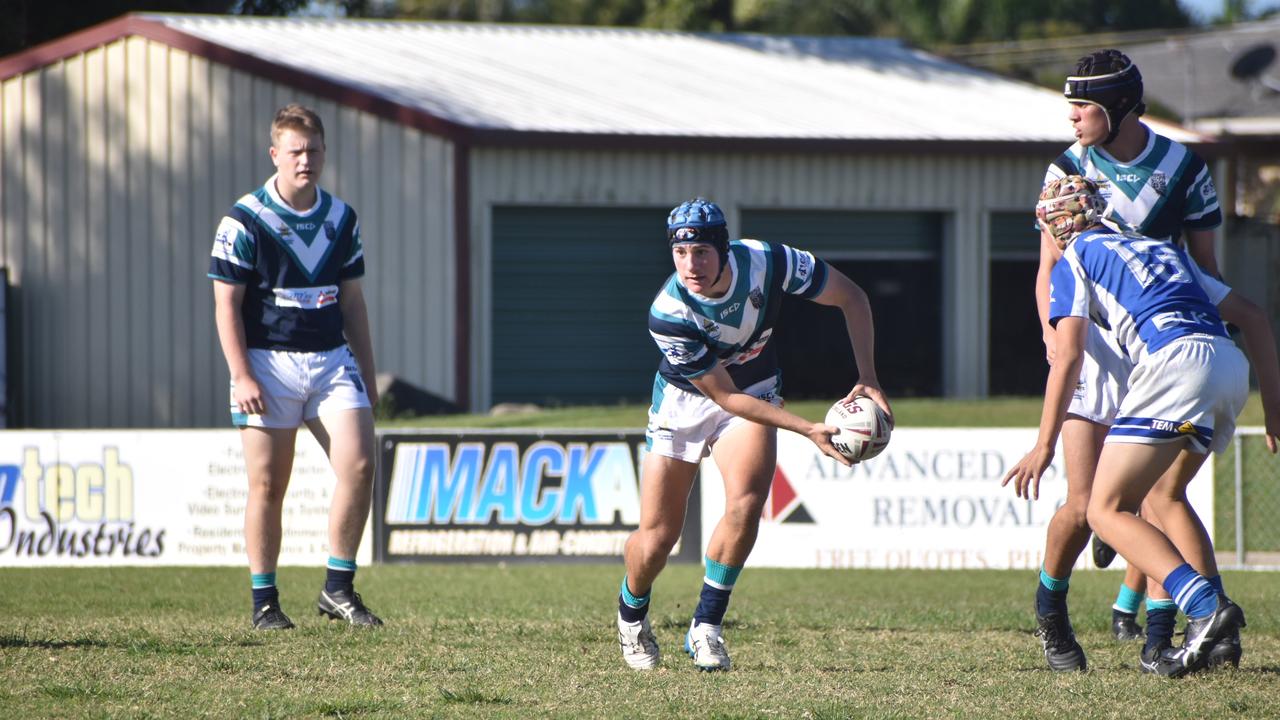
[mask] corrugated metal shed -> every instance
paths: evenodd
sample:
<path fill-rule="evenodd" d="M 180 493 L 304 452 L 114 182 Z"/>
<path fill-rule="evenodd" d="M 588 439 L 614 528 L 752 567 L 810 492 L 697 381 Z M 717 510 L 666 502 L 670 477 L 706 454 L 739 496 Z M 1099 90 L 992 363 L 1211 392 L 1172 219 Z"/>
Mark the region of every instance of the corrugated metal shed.
<path fill-rule="evenodd" d="M 493 345 L 494 207 L 667 207 L 692 194 L 709 194 L 723 204 L 735 229 L 744 212 L 763 209 L 898 210 L 943 214 L 944 383 L 948 395 L 985 394 L 988 350 L 988 256 L 992 214 L 1027 211 L 1048 161 L 1071 141 L 1065 106 L 1058 94 L 949 63 L 889 40 L 789 38 L 545 27 L 145 15 L 122 18 L 0 61 L 0 258 L 16 287 L 19 421 L 36 426 L 181 426 L 225 423 L 226 370 L 216 345 L 204 263 L 217 219 L 237 196 L 267 177 L 266 128 L 273 108 L 295 99 L 316 106 L 327 123 L 331 150 L 324 183 L 359 210 L 370 256 L 368 289 L 378 367 L 472 408 L 485 409 L 493 395 L 493 354 L 512 351 Z M 1160 124 L 1159 131 L 1189 142 L 1198 137 Z"/>
<path fill-rule="evenodd" d="M 1060 141 L 1066 128 L 1061 95 L 950 62 L 890 39 L 702 34 L 606 28 L 179 16 L 146 16 L 172 29 L 285 66 L 305 69 L 469 128 L 531 132 L 625 134 L 690 137 L 990 141 Z M 1174 129 L 1175 140 L 1196 139 Z M 979 108 L 1000 108 L 995 112 L 974 112 Z"/>

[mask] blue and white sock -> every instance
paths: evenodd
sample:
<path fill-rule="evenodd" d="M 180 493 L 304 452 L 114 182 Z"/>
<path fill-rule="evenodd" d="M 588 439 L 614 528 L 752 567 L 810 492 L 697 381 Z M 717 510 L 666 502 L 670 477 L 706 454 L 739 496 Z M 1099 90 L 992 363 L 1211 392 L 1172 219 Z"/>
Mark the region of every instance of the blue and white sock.
<path fill-rule="evenodd" d="M 276 571 L 266 573 L 251 573 L 251 589 L 254 611 L 269 603 L 279 608 L 278 590 L 276 586 Z"/>
<path fill-rule="evenodd" d="M 1199 619 L 1214 613 L 1217 608 L 1217 590 L 1188 564 L 1184 563 L 1168 574 L 1162 585 L 1177 605 L 1189 619 Z"/>
<path fill-rule="evenodd" d="M 1036 598 L 1036 610 L 1038 615 L 1042 617 L 1052 614 L 1067 614 L 1067 608 L 1066 600 L 1069 587 L 1069 577 L 1061 579 L 1051 577 L 1042 567 L 1040 572 Z"/>
<path fill-rule="evenodd" d="M 1178 608 L 1172 599 L 1162 599 L 1148 598 L 1146 602 L 1146 611 L 1147 623 L 1145 648 L 1159 647 L 1163 644 L 1171 646 Z"/>
<path fill-rule="evenodd" d="M 648 614 L 652 589 L 641 596 L 635 595 L 629 588 L 625 574 L 621 584 L 619 599 L 619 614 L 624 622 L 633 623 L 642 621 Z"/>
<path fill-rule="evenodd" d="M 342 559 L 330 556 L 326 564 L 326 574 L 325 591 L 331 593 L 344 591 L 349 593 L 354 591 L 353 584 L 357 568 L 355 560 Z"/>
<path fill-rule="evenodd" d="M 699 603 L 694 614 L 694 620 L 699 624 L 722 625 L 731 593 L 742 568 L 722 564 L 708 557 L 705 557 L 706 570 Z"/>
<path fill-rule="evenodd" d="M 1115 603 L 1113 605 L 1113 610 L 1132 615 L 1136 615 L 1145 596 L 1145 592 L 1135 591 L 1122 583 L 1119 590 Z"/>

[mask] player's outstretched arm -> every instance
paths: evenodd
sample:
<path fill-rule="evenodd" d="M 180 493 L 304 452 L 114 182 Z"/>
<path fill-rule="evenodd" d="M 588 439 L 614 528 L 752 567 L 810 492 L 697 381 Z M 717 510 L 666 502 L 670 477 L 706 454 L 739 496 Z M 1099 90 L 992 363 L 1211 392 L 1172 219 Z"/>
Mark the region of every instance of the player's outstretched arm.
<path fill-rule="evenodd" d="M 1040 257 L 1035 286 L 1035 299 L 1042 332 L 1042 340 L 1045 346 L 1045 358 L 1051 366 L 1055 358 L 1055 330 L 1049 322 L 1050 282 L 1052 271 L 1062 254 L 1050 234 L 1042 228 L 1040 246 Z"/>
<path fill-rule="evenodd" d="M 357 360 L 371 406 L 376 407 L 378 398 L 376 383 L 376 375 L 366 303 L 363 295 L 361 282 L 357 277 L 341 281 L 339 293 L 339 305 L 343 320 L 343 332 Z"/>
<path fill-rule="evenodd" d="M 1233 290 L 1217 305 L 1223 319 L 1238 326 L 1242 331 L 1245 348 L 1258 379 L 1260 397 L 1263 405 L 1267 448 L 1273 454 L 1277 452 L 1277 440 L 1280 436 L 1280 363 L 1277 359 L 1275 339 L 1266 314 L 1256 305 Z"/>
<path fill-rule="evenodd" d="M 1221 275 L 1217 264 L 1215 252 L 1215 235 L 1213 230 L 1195 230 L 1187 229 L 1185 233 L 1187 249 L 1191 257 L 1208 275 L 1221 280 Z"/>
<path fill-rule="evenodd" d="M 1047 382 L 1038 439 L 1033 449 L 1008 472 L 1002 481 L 1002 487 L 1013 481 L 1016 495 L 1029 499 L 1038 499 L 1039 480 L 1054 458 L 1056 444 L 1082 366 L 1088 319 L 1079 317 L 1064 317 L 1059 320 L 1056 330 L 1057 356 L 1051 368 Z"/>
<path fill-rule="evenodd" d="M 843 400 L 848 401 L 859 395 L 867 395 L 889 416 L 891 424 L 893 415 L 891 407 L 879 384 L 874 357 L 874 324 L 869 300 L 864 290 L 845 275 L 832 267 L 828 266 L 828 277 L 823 290 L 812 300 L 817 303 L 840 308 L 843 314 L 859 374 L 858 382 Z"/>
<path fill-rule="evenodd" d="M 727 412 L 755 423 L 793 431 L 807 437 L 827 455 L 847 466 L 853 464 L 839 452 L 831 442 L 831 437 L 839 428 L 821 423 L 812 423 L 782 408 L 743 392 L 735 384 L 722 364 L 717 364 L 711 371 L 690 380 L 701 393 Z"/>
<path fill-rule="evenodd" d="M 215 322 L 220 342 L 228 367 L 233 387 L 233 400 L 240 412 L 257 415 L 267 412 L 262 391 L 251 371 L 248 355 L 246 335 L 241 312 L 246 286 L 215 279 L 213 283 L 215 306 Z"/>

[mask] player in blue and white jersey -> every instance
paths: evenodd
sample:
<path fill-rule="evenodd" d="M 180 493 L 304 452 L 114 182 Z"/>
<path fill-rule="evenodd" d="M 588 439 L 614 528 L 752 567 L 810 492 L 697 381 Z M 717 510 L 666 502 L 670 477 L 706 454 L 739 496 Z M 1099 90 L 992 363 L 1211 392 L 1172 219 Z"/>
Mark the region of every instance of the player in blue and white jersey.
<path fill-rule="evenodd" d="M 1268 320 L 1258 308 L 1200 270 L 1182 249 L 1166 241 L 1106 227 L 1100 221 L 1105 204 L 1095 182 L 1076 175 L 1049 183 L 1036 210 L 1042 225 L 1054 236 L 1064 255 L 1053 269 L 1049 315 L 1057 333 L 1057 356 L 1050 372 L 1037 445 L 1005 477 L 1024 498 L 1038 497 L 1039 477 L 1051 462 L 1084 355 L 1089 324 L 1109 328 L 1133 367 L 1098 462 L 1087 510 L 1088 524 L 1132 564 L 1161 585 L 1188 618 L 1187 637 L 1180 648 L 1143 649 L 1142 670 L 1177 677 L 1205 666 L 1214 647 L 1235 634 L 1244 623 L 1243 612 L 1197 570 L 1214 551 L 1185 493 L 1186 477 L 1166 473 L 1186 450 L 1202 463 L 1207 453 L 1225 448 L 1248 393 L 1249 362 L 1225 333 L 1223 318 L 1240 325 L 1255 365 L 1266 418 L 1267 446 L 1274 453 L 1280 430 L 1280 369 Z M 1136 512 L 1150 492 L 1169 501 L 1150 504 L 1167 534 Z"/>
<path fill-rule="evenodd" d="M 1214 185 L 1204 161 L 1180 144 L 1157 134 L 1138 120 L 1144 111 L 1141 73 L 1126 56 L 1116 50 L 1101 50 L 1081 58 L 1064 89 L 1077 142 L 1049 165 L 1044 185 L 1068 175 L 1082 175 L 1098 183 L 1101 195 L 1107 201 L 1106 218 L 1148 236 L 1186 242 L 1193 258 L 1212 275 L 1218 275 L 1214 249 L 1214 229 L 1223 221 Z M 1069 622 L 1066 597 L 1072 567 L 1089 540 L 1090 531 L 1085 520 L 1090 484 L 1106 432 L 1114 417 L 1131 366 L 1108 331 L 1091 325 L 1081 376 L 1062 432 L 1068 484 L 1067 502 L 1055 513 L 1048 529 L 1036 604 L 1038 630 L 1050 668 L 1058 670 L 1084 669 L 1086 662 Z M 1144 633 L 1135 620 L 1148 582 L 1133 566 L 1128 568 L 1112 609 L 1112 633 L 1119 639 L 1140 639 Z M 1036 296 L 1048 361 L 1052 364 L 1055 353 L 1054 330 L 1048 322 L 1048 278 L 1060 254 L 1051 235 L 1042 229 Z M 1172 634 L 1175 609 L 1167 598 L 1148 599 L 1148 642 L 1155 646 Z M 1108 565 L 1115 552 L 1094 537 L 1094 561 L 1101 567 Z M 1171 472 L 1187 472 L 1192 459 L 1177 463 Z M 1239 648 L 1225 660 L 1238 662 Z M 1207 572 L 1217 580 L 1216 569 Z"/>
<path fill-rule="evenodd" d="M 364 273 L 364 256 L 356 214 L 347 204 L 318 187 L 325 151 L 323 124 L 314 112 L 297 104 L 279 109 L 272 124 L 269 154 L 278 171 L 262 187 L 242 197 L 219 223 L 208 274 L 213 279 L 218 335 L 231 375 L 231 421 L 240 430 L 249 485 L 245 529 L 253 603 L 252 624 L 257 629 L 288 629 L 294 626 L 280 606 L 275 574 L 281 544 L 283 502 L 291 475 L 297 428 L 305 423 L 326 451 L 337 478 L 329 519 L 330 555 L 318 606 L 320 614 L 361 626 L 382 625 L 354 590 L 355 558 L 371 504 L 374 461 L 375 367 L 361 279 Z"/>
<path fill-rule="evenodd" d="M 753 546 L 776 465 L 777 427 L 808 436 L 825 454 L 848 466 L 849 462 L 830 443 L 835 427 L 807 421 L 782 409 L 780 374 L 772 337 L 782 297 L 788 294 L 842 309 L 860 377 L 844 400 L 867 394 L 888 413 L 890 409 L 876 377 L 872 316 L 866 294 L 844 275 L 807 252 L 784 245 L 747 240 L 730 241 L 724 216 L 716 204 L 697 198 L 677 206 L 668 217 L 668 237 L 675 269 L 649 308 L 649 330 L 663 355 L 655 380 L 646 436 L 650 448 L 642 469 L 640 524 L 625 546 L 626 571 L 619 596 L 618 635 L 625 663 L 638 670 L 656 667 L 661 657 L 648 620 L 651 588 L 681 534 L 689 496 L 700 461 L 710 454 L 722 473 L 727 507 L 710 537 L 705 558 L 706 572 L 699 602 L 684 641 L 685 650 L 701 670 L 729 670 L 730 662 L 721 627 L 731 592 Z"/>

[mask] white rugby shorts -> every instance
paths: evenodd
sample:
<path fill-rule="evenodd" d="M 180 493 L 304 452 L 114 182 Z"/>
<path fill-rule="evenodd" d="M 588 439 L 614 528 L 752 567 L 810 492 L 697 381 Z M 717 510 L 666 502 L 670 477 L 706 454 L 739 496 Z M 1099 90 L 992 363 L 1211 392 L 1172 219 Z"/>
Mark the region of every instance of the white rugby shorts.
<path fill-rule="evenodd" d="M 1113 337 L 1090 322 L 1081 372 L 1068 409 L 1068 413 L 1102 425 L 1111 425 L 1116 417 L 1127 387 L 1132 366 L 1130 360 L 1122 354 Z"/>
<path fill-rule="evenodd" d="M 251 415 L 240 412 L 234 400 L 234 382 L 231 387 L 230 406 L 232 424 L 238 427 L 297 428 L 305 422 L 330 412 L 371 407 L 355 356 L 346 344 L 332 350 L 317 352 L 299 352 L 250 348 L 248 352 L 251 372 L 262 389 L 266 410 L 263 415 Z"/>
<path fill-rule="evenodd" d="M 709 454 L 714 443 L 729 430 L 748 421 L 724 410 L 711 400 L 702 395 L 686 391 L 673 385 L 666 385 L 649 410 L 646 437 L 650 452 L 696 464 Z M 783 403 L 778 391 L 777 376 L 744 388 L 743 392 L 778 406 Z"/>
<path fill-rule="evenodd" d="M 1120 411 L 1106 438 L 1106 442 L 1152 444 L 1174 442 L 1186 437 L 1189 441 L 1188 449 L 1198 453 L 1221 452 L 1233 437 L 1237 417 L 1243 408 L 1248 396 L 1249 363 L 1242 351 L 1228 338 L 1205 335 L 1191 335 L 1176 340 L 1144 359 L 1131 373 L 1129 389 L 1121 404 Z"/>

